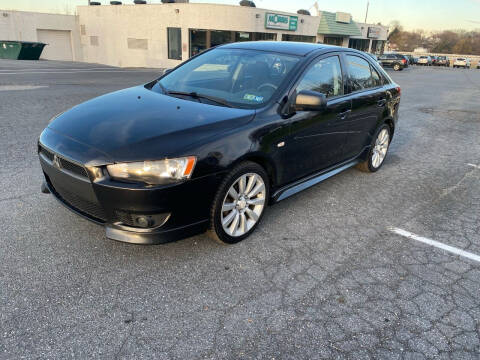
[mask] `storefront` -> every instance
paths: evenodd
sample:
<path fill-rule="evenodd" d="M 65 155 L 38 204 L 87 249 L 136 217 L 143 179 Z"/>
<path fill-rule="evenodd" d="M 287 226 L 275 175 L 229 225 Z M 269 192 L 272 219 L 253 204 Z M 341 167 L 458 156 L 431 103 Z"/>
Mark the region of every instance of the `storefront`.
<path fill-rule="evenodd" d="M 320 17 L 300 14 L 293 14 L 249 7 L 215 4 L 193 3 L 168 3 L 164 4 L 78 6 L 79 25 L 82 29 L 81 40 L 85 61 L 107 64 L 117 66 L 172 67 L 209 48 L 230 42 L 268 40 L 275 41 L 287 41 L 316 42 Z"/>
<path fill-rule="evenodd" d="M 333 13 L 322 11 L 317 37 L 319 42 L 324 44 L 348 47 L 367 52 L 378 54 L 383 53 L 388 34 L 388 27 L 380 25 L 358 23 L 353 21 L 350 14 L 346 13 Z"/>
<path fill-rule="evenodd" d="M 83 61 L 123 67 L 147 67 L 170 68 L 205 50 L 225 43 L 262 40 L 279 41 L 315 42 L 347 47 L 348 46 L 365 51 L 382 52 L 385 43 L 387 31 L 385 27 L 354 23 L 349 13 L 318 12 L 318 16 L 287 13 L 250 7 L 217 4 L 195 3 L 156 3 L 158 4 L 82 6 L 77 7 Z"/>
<path fill-rule="evenodd" d="M 264 40 L 277 41 L 277 33 L 251 32 L 221 30 L 190 29 L 189 29 L 189 56 L 193 56 L 206 49 L 219 45 L 232 42 L 253 41 L 259 41 Z"/>
<path fill-rule="evenodd" d="M 378 55 L 383 54 L 387 39 L 388 35 L 388 27 L 383 26 L 378 24 L 374 24 L 356 23 L 362 35 L 349 38 L 349 47 L 368 52 L 373 53 Z"/>
<path fill-rule="evenodd" d="M 334 13 L 323 11 L 320 15 L 320 21 L 317 36 L 318 42 L 330 45 L 341 46 L 345 47 L 349 45 L 349 38 L 353 36 L 361 37 L 361 33 L 352 18 L 350 14 L 341 12 Z"/>

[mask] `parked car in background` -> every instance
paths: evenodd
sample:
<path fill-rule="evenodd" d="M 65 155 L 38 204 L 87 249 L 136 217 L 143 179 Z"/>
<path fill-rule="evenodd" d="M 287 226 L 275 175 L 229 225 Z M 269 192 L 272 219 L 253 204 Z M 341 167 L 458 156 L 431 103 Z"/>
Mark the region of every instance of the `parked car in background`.
<path fill-rule="evenodd" d="M 434 65 L 436 66 L 440 66 L 449 67 L 450 65 L 450 60 L 445 56 L 438 56 L 436 61 Z"/>
<path fill-rule="evenodd" d="M 70 210 L 105 227 L 107 238 L 140 244 L 161 243 L 207 231 L 215 240 L 228 244 L 237 243 L 251 234 L 260 222 L 268 204 L 278 202 L 353 166 L 365 172 L 376 172 L 384 163 L 398 120 L 401 89 L 371 57 L 352 49 L 314 44 L 271 41 L 267 42 L 245 42 L 222 45 L 205 51 L 151 82 L 97 97 L 55 116 L 38 139 L 38 152 L 44 179 L 42 191 L 49 192 Z M 371 178 L 372 186 L 381 186 L 382 181 Z"/>
<path fill-rule="evenodd" d="M 404 55 L 407 59 L 408 60 L 408 64 L 411 65 L 415 64 L 415 58 L 411 55 Z"/>
<path fill-rule="evenodd" d="M 453 64 L 453 67 L 456 68 L 470 68 L 471 63 L 469 58 L 456 58 Z"/>
<path fill-rule="evenodd" d="M 396 71 L 400 71 L 407 67 L 408 67 L 408 62 L 406 58 L 402 55 L 398 54 L 384 54 L 379 57 L 379 61 L 380 61 L 382 66 L 385 67 L 389 67 Z"/>
<path fill-rule="evenodd" d="M 432 60 L 432 66 L 434 66 L 436 64 L 437 60 L 437 56 L 430 56 Z"/>
<path fill-rule="evenodd" d="M 479 69 L 480 69 L 480 60 L 477 64 L 476 68 Z"/>
<path fill-rule="evenodd" d="M 407 68 L 410 64 L 410 61 L 408 56 L 406 55 L 401 55 L 406 61 L 405 67 Z"/>
<path fill-rule="evenodd" d="M 432 58 L 429 56 L 420 56 L 417 62 L 418 65 L 429 66 L 433 65 L 432 64 Z"/>

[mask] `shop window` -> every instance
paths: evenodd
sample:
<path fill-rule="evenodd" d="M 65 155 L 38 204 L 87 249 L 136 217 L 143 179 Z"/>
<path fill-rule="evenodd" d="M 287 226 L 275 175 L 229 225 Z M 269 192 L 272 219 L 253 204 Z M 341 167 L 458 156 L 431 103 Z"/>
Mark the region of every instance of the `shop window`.
<path fill-rule="evenodd" d="M 372 43 L 371 52 L 378 55 L 383 54 L 386 41 L 382 40 L 372 40 Z"/>
<path fill-rule="evenodd" d="M 315 36 L 298 35 L 288 34 L 282 34 L 282 41 L 286 41 L 305 42 L 311 43 L 315 42 L 316 38 Z"/>
<path fill-rule="evenodd" d="M 217 46 L 222 44 L 234 42 L 231 31 L 211 30 L 211 47 Z"/>
<path fill-rule="evenodd" d="M 370 41 L 369 39 L 349 39 L 349 46 L 347 47 L 351 48 L 366 52 L 368 52 L 369 51 Z"/>
<path fill-rule="evenodd" d="M 167 28 L 168 46 L 168 57 L 169 59 L 180 60 L 182 59 L 182 55 L 181 32 L 181 28 Z"/>
<path fill-rule="evenodd" d="M 252 35 L 254 34 L 247 32 L 236 32 L 235 35 L 235 42 L 250 41 L 253 39 Z"/>
<path fill-rule="evenodd" d="M 342 46 L 343 44 L 343 37 L 335 37 L 325 36 L 324 39 L 323 43 L 325 44 L 338 46 Z"/>
<path fill-rule="evenodd" d="M 207 30 L 190 30 L 190 56 L 194 56 L 203 51 L 207 49 Z"/>
<path fill-rule="evenodd" d="M 274 33 L 267 33 L 255 32 L 257 33 L 253 33 L 253 40 L 258 41 L 276 41 L 277 39 L 277 35 Z"/>

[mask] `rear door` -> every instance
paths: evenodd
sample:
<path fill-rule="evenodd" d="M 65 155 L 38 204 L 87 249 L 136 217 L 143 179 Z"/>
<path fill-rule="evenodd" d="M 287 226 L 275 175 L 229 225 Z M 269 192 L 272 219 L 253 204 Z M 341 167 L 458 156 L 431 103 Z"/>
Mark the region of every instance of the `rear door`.
<path fill-rule="evenodd" d="M 356 54 L 345 54 L 346 71 L 348 75 L 348 89 L 352 103 L 352 111 L 349 118 L 349 131 L 344 133 L 348 134 L 346 141 L 345 152 L 348 158 L 359 155 L 370 143 L 371 137 L 375 131 L 386 107 L 386 92 L 384 87 L 382 78 L 375 68 L 366 58 Z"/>

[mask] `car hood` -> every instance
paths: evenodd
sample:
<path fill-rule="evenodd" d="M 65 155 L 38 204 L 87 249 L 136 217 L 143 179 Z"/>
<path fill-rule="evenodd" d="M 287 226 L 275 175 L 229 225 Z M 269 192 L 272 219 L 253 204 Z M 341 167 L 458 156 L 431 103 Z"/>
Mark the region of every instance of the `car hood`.
<path fill-rule="evenodd" d="M 181 99 L 150 91 L 143 86 L 138 86 L 103 95 L 76 106 L 60 115 L 49 124 L 48 128 L 53 131 L 87 146 L 92 147 L 108 156 L 113 161 L 133 161 L 185 155 L 192 146 L 214 136 L 244 125 L 253 119 L 256 111 L 245 109 L 238 109 L 212 105 Z"/>

